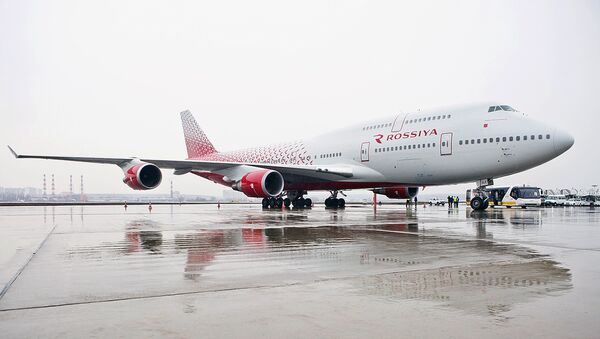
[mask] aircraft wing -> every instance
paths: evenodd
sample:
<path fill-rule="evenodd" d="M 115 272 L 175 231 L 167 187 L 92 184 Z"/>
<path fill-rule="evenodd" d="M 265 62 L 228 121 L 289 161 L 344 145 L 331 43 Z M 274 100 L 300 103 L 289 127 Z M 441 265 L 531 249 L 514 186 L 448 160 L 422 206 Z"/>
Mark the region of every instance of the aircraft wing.
<path fill-rule="evenodd" d="M 176 160 L 154 159 L 137 158 L 133 157 L 125 158 L 112 158 L 90 157 L 43 155 L 32 155 L 18 154 L 9 145 L 8 147 L 12 154 L 17 158 L 43 159 L 108 164 L 113 164 L 121 167 L 134 160 L 139 160 L 143 162 L 151 163 L 161 168 L 174 169 L 176 174 L 182 174 L 194 171 L 207 171 L 211 172 L 238 166 L 248 166 L 276 170 L 286 177 L 286 174 L 306 176 L 326 180 L 333 180 L 341 178 L 351 178 L 355 176 L 353 168 L 357 166 L 345 165 L 295 165 L 237 162 L 211 161 L 197 160 Z"/>

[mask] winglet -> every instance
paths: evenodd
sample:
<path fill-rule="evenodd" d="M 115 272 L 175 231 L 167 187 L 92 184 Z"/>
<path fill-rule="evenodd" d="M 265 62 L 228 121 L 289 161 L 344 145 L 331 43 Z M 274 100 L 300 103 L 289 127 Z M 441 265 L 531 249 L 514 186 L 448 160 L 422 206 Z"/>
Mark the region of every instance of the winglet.
<path fill-rule="evenodd" d="M 15 151 L 10 145 L 7 145 L 7 146 L 11 152 L 14 156 L 15 158 L 19 158 L 19 156 Z"/>

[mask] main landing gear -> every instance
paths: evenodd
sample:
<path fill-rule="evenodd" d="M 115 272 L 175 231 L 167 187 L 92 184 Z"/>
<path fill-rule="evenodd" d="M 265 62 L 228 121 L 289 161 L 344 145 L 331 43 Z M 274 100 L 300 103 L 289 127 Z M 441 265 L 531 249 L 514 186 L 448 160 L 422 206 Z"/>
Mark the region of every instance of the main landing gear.
<path fill-rule="evenodd" d="M 331 195 L 329 198 L 325 199 L 325 204 L 326 208 L 333 208 L 337 209 L 338 208 L 342 209 L 345 208 L 345 199 L 341 198 L 337 198 L 338 191 L 331 191 Z M 345 196 L 342 192 L 338 192 L 341 194 Z"/>
<path fill-rule="evenodd" d="M 304 198 L 303 195 L 307 192 L 299 192 L 296 191 L 292 192 L 286 192 L 287 197 L 283 198 L 282 196 L 276 197 L 263 198 L 262 203 L 262 207 L 265 209 L 269 208 L 274 209 L 280 209 L 283 207 L 288 208 L 291 206 L 298 209 L 308 208 L 312 208 L 312 200 L 309 198 Z"/>

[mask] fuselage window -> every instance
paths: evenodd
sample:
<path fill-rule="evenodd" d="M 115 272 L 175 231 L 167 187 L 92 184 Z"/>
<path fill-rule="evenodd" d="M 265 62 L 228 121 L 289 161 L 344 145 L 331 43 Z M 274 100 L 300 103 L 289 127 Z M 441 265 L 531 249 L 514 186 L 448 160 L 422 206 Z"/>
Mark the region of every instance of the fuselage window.
<path fill-rule="evenodd" d="M 541 135 L 542 134 L 538 135 L 538 139 L 540 140 L 544 137 Z"/>
<path fill-rule="evenodd" d="M 430 121 L 431 119 L 431 117 L 429 117 L 428 116 L 427 121 Z"/>
<path fill-rule="evenodd" d="M 489 142 L 492 143 L 493 143 L 494 138 L 493 140 L 493 138 L 489 138 Z"/>
<path fill-rule="evenodd" d="M 490 106 L 488 110 L 488 112 L 492 112 L 495 111 L 495 106 Z"/>
<path fill-rule="evenodd" d="M 446 115 L 442 115 L 442 119 L 446 119 Z"/>
<path fill-rule="evenodd" d="M 431 145 L 434 147 L 437 145 L 434 143 Z"/>
<path fill-rule="evenodd" d="M 523 135 L 523 140 L 526 141 L 527 141 L 527 137 L 528 138 L 526 134 L 524 137 Z"/>
<path fill-rule="evenodd" d="M 535 135 L 531 135 L 531 140 L 534 141 L 535 139 Z"/>
<path fill-rule="evenodd" d="M 498 136 L 496 139 L 496 142 L 500 142 L 500 138 Z"/>
<path fill-rule="evenodd" d="M 516 141 L 520 141 L 520 136 L 516 136 Z"/>
<path fill-rule="evenodd" d="M 459 140 L 459 145 L 463 145 L 463 140 Z"/>
<path fill-rule="evenodd" d="M 506 137 L 502 137 L 502 141 L 505 142 L 507 141 L 507 138 Z"/>
<path fill-rule="evenodd" d="M 511 141 L 513 141 L 513 137 L 511 137 L 513 136 L 509 137 L 509 141 L 513 142 Z"/>
<path fill-rule="evenodd" d="M 467 140 L 469 139 L 465 140 L 465 144 L 468 145 L 469 144 L 469 140 Z"/>
<path fill-rule="evenodd" d="M 417 147 L 418 148 L 422 148 L 420 146 L 422 145 L 418 144 Z"/>
<path fill-rule="evenodd" d="M 483 143 L 487 143 L 487 138 L 483 138 Z"/>
<path fill-rule="evenodd" d="M 474 144 L 475 143 L 475 139 L 471 139 L 471 144 Z"/>
<path fill-rule="evenodd" d="M 450 119 L 451 117 L 451 115 L 448 115 L 447 118 Z"/>
<path fill-rule="evenodd" d="M 427 145 L 428 148 L 432 146 L 431 145 L 429 142 Z"/>
<path fill-rule="evenodd" d="M 442 143 L 442 146 L 445 146 L 446 144 L 446 143 L 444 140 Z"/>
<path fill-rule="evenodd" d="M 425 148 L 426 146 L 426 144 L 422 144 L 422 148 Z"/>
<path fill-rule="evenodd" d="M 481 142 L 481 140 L 479 139 L 477 139 L 477 143 L 480 144 Z"/>
<path fill-rule="evenodd" d="M 550 139 L 550 134 L 547 134 L 546 137 L 546 139 Z"/>
<path fill-rule="evenodd" d="M 404 148 L 405 151 L 407 148 L 407 146 L 405 144 L 403 148 Z"/>

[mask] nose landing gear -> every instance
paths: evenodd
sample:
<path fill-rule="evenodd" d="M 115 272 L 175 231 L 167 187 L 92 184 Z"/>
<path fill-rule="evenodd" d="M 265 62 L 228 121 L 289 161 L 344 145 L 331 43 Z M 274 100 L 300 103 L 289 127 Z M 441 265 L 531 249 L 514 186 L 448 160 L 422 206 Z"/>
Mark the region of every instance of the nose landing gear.
<path fill-rule="evenodd" d="M 472 191 L 474 196 L 470 200 L 470 205 L 473 210 L 480 211 L 487 209 L 489 206 L 489 198 L 488 193 L 485 186 L 493 185 L 493 179 L 486 179 L 478 181 L 478 187 Z"/>
<path fill-rule="evenodd" d="M 477 196 L 470 200 L 470 206 L 475 210 L 484 210 L 488 208 L 489 206 L 489 200 L 486 196 L 485 198 L 478 196 Z"/>

